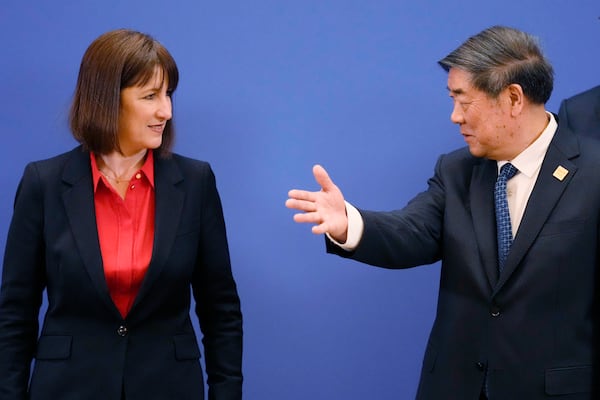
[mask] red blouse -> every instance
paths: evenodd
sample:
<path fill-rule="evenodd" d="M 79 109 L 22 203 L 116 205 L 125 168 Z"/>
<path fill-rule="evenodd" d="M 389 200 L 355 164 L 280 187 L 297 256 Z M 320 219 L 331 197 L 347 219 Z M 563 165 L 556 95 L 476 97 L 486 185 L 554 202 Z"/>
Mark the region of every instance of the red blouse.
<path fill-rule="evenodd" d="M 124 319 L 127 315 L 135 299 L 151 260 L 154 235 L 155 202 L 153 153 L 150 149 L 141 169 L 135 173 L 129 183 L 129 187 L 125 199 L 121 198 L 105 177 L 100 173 L 94 155 L 90 153 L 94 190 L 94 201 L 98 234 L 106 281 L 113 301 Z"/>

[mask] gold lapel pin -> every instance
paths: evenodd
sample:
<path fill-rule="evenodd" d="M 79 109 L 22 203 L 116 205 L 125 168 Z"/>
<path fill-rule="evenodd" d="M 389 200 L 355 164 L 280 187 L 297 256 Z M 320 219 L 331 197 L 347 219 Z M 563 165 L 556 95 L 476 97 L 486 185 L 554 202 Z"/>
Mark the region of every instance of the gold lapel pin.
<path fill-rule="evenodd" d="M 567 175 L 569 171 L 565 168 L 559 165 L 555 170 L 553 173 L 553 176 L 560 181 L 563 181 L 564 179 Z"/>

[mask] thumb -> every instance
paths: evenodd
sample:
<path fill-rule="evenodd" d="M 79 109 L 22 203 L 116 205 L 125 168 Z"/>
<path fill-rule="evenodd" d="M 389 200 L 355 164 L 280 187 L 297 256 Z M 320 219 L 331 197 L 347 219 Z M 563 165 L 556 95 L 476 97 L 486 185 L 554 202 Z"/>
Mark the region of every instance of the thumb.
<path fill-rule="evenodd" d="M 316 164 L 313 168 L 313 174 L 317 183 L 321 186 L 322 190 L 326 192 L 331 190 L 335 188 L 335 185 L 324 168 L 320 165 Z"/>

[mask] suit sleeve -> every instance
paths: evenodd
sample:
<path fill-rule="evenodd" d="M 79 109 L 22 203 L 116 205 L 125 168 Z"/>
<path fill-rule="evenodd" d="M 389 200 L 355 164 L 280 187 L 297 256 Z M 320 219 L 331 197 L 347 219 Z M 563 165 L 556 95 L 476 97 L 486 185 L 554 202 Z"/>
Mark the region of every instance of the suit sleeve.
<path fill-rule="evenodd" d="M 197 265 L 193 285 L 193 290 L 196 303 L 196 310 L 202 331 L 209 390 L 208 400 L 240 400 L 242 396 L 242 316 L 235 282 L 232 275 L 225 225 L 220 198 L 218 194 L 214 174 L 208 166 L 204 182 L 204 196 L 202 210 L 202 231 Z"/>
<path fill-rule="evenodd" d="M 364 230 L 363 235 L 356 249 L 351 252 L 345 251 L 326 238 L 326 247 L 328 252 L 369 264 L 385 268 L 407 268 L 425 264 L 430 264 L 440 260 L 445 204 L 445 191 L 443 179 L 443 166 L 444 156 L 441 156 L 436 164 L 434 176 L 428 180 L 428 189 L 415 197 L 402 209 L 386 212 L 359 210 L 364 222 Z"/>
<path fill-rule="evenodd" d="M 38 318 L 45 282 L 45 267 L 43 231 L 43 199 L 40 180 L 34 164 L 30 164 L 26 168 L 17 190 L 12 220 L 9 228 L 4 257 L 0 295 L 0 399 L 26 399 L 30 367 L 34 355 L 38 330 Z"/>

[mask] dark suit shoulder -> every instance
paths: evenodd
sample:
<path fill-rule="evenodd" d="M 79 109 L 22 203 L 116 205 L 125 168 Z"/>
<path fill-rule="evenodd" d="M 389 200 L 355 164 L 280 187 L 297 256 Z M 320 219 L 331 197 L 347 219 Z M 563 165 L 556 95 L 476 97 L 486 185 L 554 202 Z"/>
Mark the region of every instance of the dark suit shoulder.
<path fill-rule="evenodd" d="M 438 159 L 436 168 L 445 173 L 447 172 L 452 174 L 462 172 L 463 174 L 465 170 L 469 170 L 476 166 L 489 161 L 483 158 L 479 158 L 475 157 L 470 153 L 469 148 L 466 146 L 446 154 L 442 154 Z"/>
<path fill-rule="evenodd" d="M 46 169 L 55 169 L 53 168 L 64 166 L 64 164 L 68 162 L 68 160 L 74 157 L 78 157 L 79 158 L 84 157 L 89 158 L 89 152 L 83 150 L 82 146 L 78 146 L 66 152 L 44 159 L 36 160 L 29 163 L 35 165 L 39 168 Z"/>
<path fill-rule="evenodd" d="M 577 136 L 577 138 L 580 148 L 581 151 L 597 152 L 600 148 L 600 137 L 592 136 Z"/>
<path fill-rule="evenodd" d="M 180 168 L 187 169 L 203 169 L 210 168 L 209 162 L 202 160 L 196 159 L 178 154 L 173 152 L 170 159 L 174 161 Z"/>
<path fill-rule="evenodd" d="M 577 139 L 579 146 L 580 153 L 578 158 L 580 159 L 579 163 L 584 160 L 595 168 L 600 169 L 600 136 L 594 135 L 595 136 L 583 135 L 577 135 Z"/>
<path fill-rule="evenodd" d="M 600 137 L 600 85 L 575 95 L 562 101 L 560 107 L 558 115 L 559 125 L 567 126 L 576 133 L 583 135 Z"/>
<path fill-rule="evenodd" d="M 468 146 L 464 146 L 448 153 L 441 155 L 441 158 L 444 158 L 449 161 L 454 162 L 463 163 L 465 162 L 470 163 L 474 163 L 480 162 L 481 159 L 473 156 L 470 152 Z"/>
<path fill-rule="evenodd" d="M 195 159 L 177 154 L 172 154 L 167 158 L 161 158 L 155 157 L 155 179 L 164 182 L 169 182 L 190 193 L 213 191 L 216 187 L 216 179 L 210 164 L 206 161 Z"/>
<path fill-rule="evenodd" d="M 155 157 L 155 173 L 168 177 L 171 181 L 175 182 L 183 180 L 190 180 L 195 181 L 209 176 L 213 176 L 212 169 L 210 165 L 207 161 L 199 160 L 173 153 L 167 158 L 161 158 Z"/>
<path fill-rule="evenodd" d="M 474 157 L 470 152 L 468 147 L 464 147 L 439 156 L 434 168 L 434 174 L 428 181 L 429 188 L 436 187 L 452 187 L 454 191 L 466 193 L 470 184 L 472 178 L 475 171 L 481 170 L 488 171 L 494 171 L 495 166 L 495 162 L 482 158 Z"/>
<path fill-rule="evenodd" d="M 49 158 L 29 162 L 25 168 L 25 174 L 31 171 L 35 171 L 41 182 L 53 185 L 65 177 L 65 169 L 67 165 L 76 165 L 72 170 L 73 174 L 73 179 L 77 179 L 79 175 L 90 172 L 89 153 L 80 146 L 78 146 L 73 149 L 64 153 L 59 154 Z"/>
<path fill-rule="evenodd" d="M 576 105 L 583 104 L 587 104 L 591 101 L 596 100 L 596 102 L 600 102 L 600 85 L 597 86 L 577 94 L 566 99 L 570 103 Z"/>

